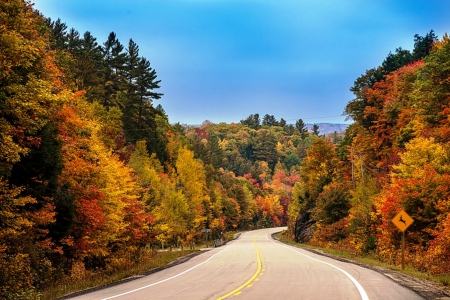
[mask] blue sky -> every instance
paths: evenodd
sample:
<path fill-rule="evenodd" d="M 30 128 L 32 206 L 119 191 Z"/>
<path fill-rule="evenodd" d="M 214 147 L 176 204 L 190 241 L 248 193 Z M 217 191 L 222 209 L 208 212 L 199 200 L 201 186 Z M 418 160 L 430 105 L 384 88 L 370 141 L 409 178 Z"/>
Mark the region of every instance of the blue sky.
<path fill-rule="evenodd" d="M 290 124 L 301 118 L 307 123 L 352 123 L 342 115 L 345 105 L 354 97 L 349 90 L 355 79 L 369 69 L 380 65 L 386 56 L 397 48 L 412 50 L 416 33 L 424 37 L 432 28 L 440 39 L 450 29 L 450 1 L 416 0 L 297 0 L 94 0 L 34 0 L 35 6 L 42 14 L 54 20 L 58 18 L 81 33 L 89 30 L 101 45 L 113 30 L 123 45 L 127 45 L 130 37 L 140 46 L 140 55 L 149 59 L 161 82 L 160 92 L 164 93 L 164 97 L 154 103 L 162 105 L 169 117 L 170 123 L 199 124 L 206 120 L 216 123 L 223 122 L 238 122 L 254 113 L 274 115 L 278 120 L 284 118 Z"/>

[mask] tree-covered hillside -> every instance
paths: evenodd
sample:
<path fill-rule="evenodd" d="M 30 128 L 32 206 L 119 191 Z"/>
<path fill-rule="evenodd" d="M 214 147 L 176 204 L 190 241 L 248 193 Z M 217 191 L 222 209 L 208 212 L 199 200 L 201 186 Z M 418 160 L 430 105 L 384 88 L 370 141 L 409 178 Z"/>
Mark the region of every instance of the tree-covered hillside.
<path fill-rule="evenodd" d="M 292 188 L 299 177 L 298 169 L 309 145 L 316 137 L 307 131 L 301 119 L 294 127 L 267 115 L 260 121 L 256 114 L 238 124 L 213 124 L 206 121 L 201 127 L 188 127 L 170 124 L 162 106 L 154 104 L 164 95 L 158 92 L 161 83 L 149 60 L 139 55 L 139 47 L 131 38 L 123 44 L 113 31 L 101 41 L 88 32 L 81 34 L 60 20 L 50 20 L 39 14 L 28 1 L 15 0 L 0 2 L 0 81 L 0 201 L 0 297 L 10 299 L 33 297 L 57 280 L 70 280 L 78 276 L 90 276 L 99 272 L 110 272 L 138 261 L 148 247 L 187 246 L 204 240 L 202 229 L 210 229 L 212 238 L 218 238 L 228 230 L 239 230 L 287 224 L 287 208 L 291 201 Z"/>
<path fill-rule="evenodd" d="M 345 108 L 345 113 L 354 120 L 340 144 L 335 147 L 317 139 L 309 149 L 300 169 L 300 180 L 294 187 L 294 199 L 288 211 L 295 212 L 290 216 L 289 231 L 296 240 L 361 254 L 374 253 L 380 260 L 393 264 L 401 263 L 400 238 L 401 234 L 391 220 L 402 209 L 415 220 L 406 232 L 406 263 L 418 270 L 434 274 L 448 274 L 450 270 L 450 242 L 449 143 L 449 83 L 450 45 L 448 35 L 439 40 L 431 30 L 425 37 L 415 35 L 413 52 L 399 48 L 394 53 L 390 53 L 380 66 L 369 70 L 356 79 L 355 84 L 351 89 L 355 95 L 355 99 L 349 102 Z"/>

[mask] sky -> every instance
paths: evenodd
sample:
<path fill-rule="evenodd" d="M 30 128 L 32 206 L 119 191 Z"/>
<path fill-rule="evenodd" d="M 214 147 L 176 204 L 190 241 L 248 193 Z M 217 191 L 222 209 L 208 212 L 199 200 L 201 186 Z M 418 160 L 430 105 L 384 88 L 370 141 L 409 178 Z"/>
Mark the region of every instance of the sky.
<path fill-rule="evenodd" d="M 131 38 L 138 44 L 140 56 L 147 58 L 157 73 L 161 88 L 157 91 L 165 94 L 162 98 L 154 101 L 154 106 L 161 104 L 172 123 L 191 124 L 201 124 L 205 121 L 236 123 L 252 114 L 273 115 L 278 121 L 282 118 L 292 125 L 300 118 L 306 123 L 352 123 L 343 114 L 346 104 L 355 97 L 349 90 L 357 78 L 367 70 L 379 66 L 389 53 L 400 47 L 409 50 L 413 50 L 415 33 L 424 36 L 432 29 L 440 39 L 446 33 L 450 33 L 450 0 L 272 0 L 48 0 L 34 0 L 34 8 L 53 20 L 59 18 L 70 28 L 74 28 L 82 34 L 89 30 L 100 45 L 105 42 L 110 32 L 115 32 L 120 42 L 126 46 Z"/>

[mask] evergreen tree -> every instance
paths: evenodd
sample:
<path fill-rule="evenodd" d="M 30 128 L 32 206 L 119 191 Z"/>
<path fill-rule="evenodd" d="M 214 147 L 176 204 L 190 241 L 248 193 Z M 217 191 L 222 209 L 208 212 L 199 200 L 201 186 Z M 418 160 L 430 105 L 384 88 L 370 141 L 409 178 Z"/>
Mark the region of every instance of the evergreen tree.
<path fill-rule="evenodd" d="M 80 50 L 81 44 L 80 35 L 78 31 L 77 31 L 73 28 L 71 28 L 68 33 L 66 37 L 67 41 L 67 50 L 74 54 L 78 54 Z"/>
<path fill-rule="evenodd" d="M 56 21 L 50 21 L 52 20 L 48 17 L 45 21 L 47 25 L 50 29 L 50 33 L 52 42 L 52 48 L 55 49 L 62 49 L 67 50 L 67 44 L 68 40 L 67 33 L 67 25 L 61 21 L 62 20 L 58 18 Z"/>
<path fill-rule="evenodd" d="M 317 124 L 313 124 L 312 131 L 313 135 L 318 136 L 319 134 L 319 126 Z"/>
<path fill-rule="evenodd" d="M 359 124 L 367 128 L 371 126 L 375 120 L 369 117 L 364 117 L 364 111 L 368 104 L 365 95 L 365 89 L 372 88 L 375 83 L 383 80 L 385 75 L 415 61 L 423 58 L 429 54 L 433 44 L 437 39 L 432 29 L 424 38 L 416 34 L 414 38 L 415 45 L 412 54 L 407 50 L 403 50 L 401 47 L 396 49 L 396 54 L 389 53 L 381 66 L 367 70 L 366 73 L 357 78 L 354 83 L 354 86 L 350 88 L 356 97 L 346 105 L 344 112 L 347 116 Z"/>
<path fill-rule="evenodd" d="M 117 38 L 115 33 L 111 32 L 109 35 L 107 40 L 104 44 L 103 50 L 104 76 L 104 93 L 103 104 L 106 106 L 117 105 L 121 105 L 117 98 L 119 97 L 118 92 L 123 88 L 124 82 L 123 73 L 124 67 L 126 60 L 126 53 L 123 52 L 124 48 Z"/>
<path fill-rule="evenodd" d="M 161 113 L 152 106 L 153 100 L 159 99 L 163 95 L 155 91 L 159 86 L 160 80 L 156 80 L 157 78 L 156 71 L 150 66 L 150 62 L 146 59 L 139 56 L 139 47 L 131 38 L 127 50 L 127 56 L 125 62 L 124 72 L 126 80 L 127 91 L 123 100 L 124 114 L 124 129 L 127 140 L 132 142 L 136 140 L 148 140 L 147 146 L 150 153 L 157 152 L 155 140 L 158 140 L 156 117 Z"/>
<path fill-rule="evenodd" d="M 365 90 L 372 87 L 375 83 L 383 79 L 383 72 L 381 67 L 377 67 L 366 71 L 366 73 L 357 78 L 354 83 L 354 86 L 349 89 L 355 94 L 355 98 L 348 103 L 345 108 L 344 113 L 347 117 L 352 119 L 365 127 L 369 127 L 372 123 L 373 120 L 365 118 L 364 114 L 364 110 L 367 105 L 367 100 L 364 94 Z"/>
<path fill-rule="evenodd" d="M 255 161 L 263 161 L 267 162 L 270 169 L 273 170 L 278 160 L 276 148 L 277 143 L 277 139 L 275 135 L 271 131 L 264 129 L 260 129 L 257 133 L 253 150 L 254 156 Z"/>
<path fill-rule="evenodd" d="M 245 120 L 241 120 L 240 122 L 242 125 L 246 125 L 250 128 L 257 130 L 260 128 L 261 124 L 259 114 L 251 114 Z"/>
<path fill-rule="evenodd" d="M 139 74 L 140 70 L 138 70 L 138 66 L 140 58 L 139 55 L 139 47 L 131 38 L 125 53 L 127 53 L 125 63 L 125 75 L 127 82 L 127 95 L 131 98 L 137 94 L 137 86 L 136 81 Z"/>
<path fill-rule="evenodd" d="M 279 124 L 275 117 L 272 115 L 270 115 L 266 114 L 263 118 L 262 125 L 271 126 L 278 126 Z"/>
<path fill-rule="evenodd" d="M 300 120 L 297 120 L 295 126 L 296 130 L 298 130 L 302 139 L 305 139 L 308 135 L 308 131 L 305 124 L 302 119 L 298 119 Z"/>
<path fill-rule="evenodd" d="M 387 74 L 400 68 L 401 67 L 406 65 L 414 61 L 413 55 L 412 55 L 410 51 L 402 49 L 401 47 L 400 47 L 396 49 L 395 54 L 389 53 L 385 60 L 383 62 L 381 66 L 384 74 Z"/>
<path fill-rule="evenodd" d="M 154 90 L 160 88 L 159 84 L 161 80 L 156 80 L 157 77 L 156 72 L 150 65 L 150 62 L 144 58 L 140 58 L 138 63 L 136 85 L 138 89 L 137 91 L 138 109 L 138 126 L 140 126 L 143 112 L 143 108 L 145 107 L 145 104 L 152 104 L 152 100 L 160 99 L 163 94 L 155 92 Z"/>
<path fill-rule="evenodd" d="M 430 52 L 434 43 L 437 41 L 437 37 L 432 29 L 430 32 L 425 35 L 425 37 L 420 36 L 417 34 L 415 34 L 414 39 L 414 49 L 412 54 L 414 60 L 418 60 L 423 58 L 427 56 Z"/>
<path fill-rule="evenodd" d="M 102 68 L 103 62 L 103 55 L 101 46 L 97 43 L 97 39 L 91 35 L 90 31 L 86 31 L 80 41 L 80 46 L 81 48 L 77 57 L 78 67 L 79 72 L 77 77 L 78 87 L 86 91 L 86 96 L 91 102 L 96 100 L 101 101 L 104 97 L 104 87 L 103 83 L 104 71 Z"/>

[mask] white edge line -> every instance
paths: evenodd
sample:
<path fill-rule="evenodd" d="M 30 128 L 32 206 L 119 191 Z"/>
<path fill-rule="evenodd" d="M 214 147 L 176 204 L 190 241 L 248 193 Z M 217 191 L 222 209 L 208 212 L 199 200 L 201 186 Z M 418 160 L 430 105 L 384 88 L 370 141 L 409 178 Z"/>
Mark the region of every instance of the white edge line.
<path fill-rule="evenodd" d="M 362 299 L 363 300 L 369 300 L 369 298 L 367 294 L 361 284 L 352 276 L 349 273 L 342 269 L 332 264 L 315 258 L 301 252 L 291 247 L 278 243 L 276 243 L 273 239 L 269 239 L 267 235 L 266 234 L 266 238 L 273 242 L 275 244 L 279 246 L 287 248 L 311 259 L 322 263 L 327 265 L 340 271 L 348 277 L 354 284 L 358 290 Z"/>
<path fill-rule="evenodd" d="M 119 294 L 105 298 L 102 298 L 102 300 L 107 300 L 130 294 L 143 289 L 165 282 L 180 276 L 187 273 L 196 268 L 206 263 L 212 259 L 212 258 L 226 250 L 229 246 L 228 246 L 219 252 L 213 255 L 209 258 L 203 262 L 196 265 L 178 274 L 173 276 L 151 284 L 143 286 L 142 287 Z"/>

